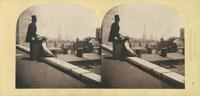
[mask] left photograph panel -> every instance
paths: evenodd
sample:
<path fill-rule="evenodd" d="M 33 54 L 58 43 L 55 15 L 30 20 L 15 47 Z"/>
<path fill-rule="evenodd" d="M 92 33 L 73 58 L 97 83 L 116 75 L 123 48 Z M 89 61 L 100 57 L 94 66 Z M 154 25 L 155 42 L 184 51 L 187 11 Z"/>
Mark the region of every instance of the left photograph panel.
<path fill-rule="evenodd" d="M 75 5 L 51 4 L 45 4 L 33 6 L 29 8 L 22 12 L 17 21 L 16 32 L 16 80 L 15 84 L 17 89 L 26 88 L 101 88 L 101 75 L 102 71 L 101 58 L 101 51 L 100 47 L 101 43 L 101 31 L 100 26 L 95 13 L 91 10 L 83 6 Z"/>

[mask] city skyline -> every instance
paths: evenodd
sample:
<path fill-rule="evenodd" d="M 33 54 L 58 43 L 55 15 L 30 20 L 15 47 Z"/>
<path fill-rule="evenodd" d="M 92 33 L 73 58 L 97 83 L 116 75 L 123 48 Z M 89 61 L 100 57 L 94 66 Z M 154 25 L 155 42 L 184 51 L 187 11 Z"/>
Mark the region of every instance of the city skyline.
<path fill-rule="evenodd" d="M 91 10 L 81 6 L 75 5 L 67 5 L 67 6 L 63 4 L 42 4 L 44 5 L 34 6 L 24 11 L 20 16 L 18 22 L 19 20 L 19 24 L 23 24 L 24 25 L 19 25 L 18 24 L 19 28 L 24 28 L 19 30 L 21 32 L 18 34 L 26 34 L 28 26 L 28 25 L 31 21 L 31 15 L 36 15 L 37 19 L 36 25 L 37 27 L 37 34 L 42 35 L 40 36 L 45 36 L 52 39 L 58 39 L 56 38 L 65 39 L 75 40 L 77 37 L 81 39 L 88 36 L 95 36 L 96 28 L 98 28 L 98 21 L 95 13 Z"/>
<path fill-rule="evenodd" d="M 114 22 L 113 17 L 114 13 L 115 14 L 119 14 L 120 18 L 120 23 L 119 21 L 120 29 L 120 34 L 135 38 L 143 38 L 143 34 L 145 33 L 147 37 L 148 38 L 152 37 L 158 40 L 162 37 L 165 39 L 169 38 L 170 37 L 179 37 L 180 35 L 180 30 L 181 28 L 185 28 L 182 19 L 178 13 L 173 9 L 169 7 L 157 4 L 124 4 L 115 7 L 109 10 L 104 18 L 104 20 L 112 20 L 108 23 Z M 113 14 L 113 15 L 109 15 L 109 14 Z M 108 31 L 110 30 L 105 30 Z"/>

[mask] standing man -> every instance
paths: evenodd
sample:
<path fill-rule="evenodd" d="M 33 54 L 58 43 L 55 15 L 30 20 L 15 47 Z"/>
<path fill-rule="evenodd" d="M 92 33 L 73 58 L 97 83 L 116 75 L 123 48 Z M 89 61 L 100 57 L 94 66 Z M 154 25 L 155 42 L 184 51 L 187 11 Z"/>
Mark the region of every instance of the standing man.
<path fill-rule="evenodd" d="M 33 41 L 37 39 L 37 34 L 36 33 L 37 29 L 36 24 L 37 20 L 36 15 L 32 15 L 31 18 L 32 18 L 32 22 L 29 24 L 27 33 L 26 38 L 26 40 L 25 41 L 29 43 L 30 43 L 30 58 L 31 60 L 34 59 L 33 56 Z"/>
<path fill-rule="evenodd" d="M 112 23 L 110 33 L 108 40 L 108 41 L 113 43 L 113 56 L 114 58 L 118 57 L 118 55 L 117 57 L 118 53 L 116 49 L 118 41 L 120 37 L 119 30 L 120 30 L 119 23 L 120 20 L 119 15 L 114 15 L 114 19 L 115 21 L 116 22 Z"/>

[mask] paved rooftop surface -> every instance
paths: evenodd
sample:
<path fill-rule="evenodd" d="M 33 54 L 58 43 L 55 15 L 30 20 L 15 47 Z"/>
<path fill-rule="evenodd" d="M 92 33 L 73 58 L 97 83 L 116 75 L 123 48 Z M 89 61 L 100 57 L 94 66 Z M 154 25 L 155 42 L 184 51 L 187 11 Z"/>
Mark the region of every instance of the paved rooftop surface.
<path fill-rule="evenodd" d="M 184 64 L 185 66 L 184 62 L 177 62 L 177 64 L 171 63 L 172 64 L 168 64 L 169 62 L 167 61 L 174 60 L 184 60 L 184 55 L 183 55 L 179 53 L 169 53 L 168 52 L 167 57 L 163 57 L 158 55 L 159 54 L 144 54 L 140 55 L 143 57 L 141 58 L 150 62 L 155 62 L 159 61 L 163 63 L 159 63 L 159 65 L 168 69 L 174 72 L 178 73 L 182 75 L 185 75 L 185 68 Z M 167 62 L 164 62 L 165 61 Z"/>
<path fill-rule="evenodd" d="M 83 58 L 84 58 L 88 60 L 100 60 L 101 58 L 101 56 L 96 53 L 85 53 L 83 54 Z"/>
<path fill-rule="evenodd" d="M 105 83 L 106 87 L 111 88 L 172 88 L 172 86 L 171 86 L 165 82 L 159 79 L 132 65 L 126 62 L 118 60 L 115 60 L 110 57 L 110 55 L 107 55 L 103 60 L 103 72 L 102 79 L 104 80 L 103 82 Z"/>
<path fill-rule="evenodd" d="M 150 62 L 160 61 L 164 61 L 171 60 L 171 59 L 164 57 L 160 56 L 157 54 L 141 54 L 141 58 Z"/>
<path fill-rule="evenodd" d="M 57 57 L 58 58 L 67 62 L 74 62 L 81 61 L 85 61 L 88 60 L 80 57 L 78 57 L 74 55 L 66 54 L 58 54 Z"/>
<path fill-rule="evenodd" d="M 101 56 L 96 53 L 85 53 L 84 52 L 83 57 L 77 57 L 76 55 L 66 54 L 58 54 L 57 57 L 58 58 L 63 60 L 67 62 L 74 62 L 81 61 L 94 60 L 100 60 L 101 58 L 99 57 Z"/>
<path fill-rule="evenodd" d="M 143 54 L 142 53 L 141 58 L 151 62 L 160 61 L 174 60 L 184 60 L 184 55 L 183 55 L 179 53 L 167 53 L 167 57 L 163 57 L 157 54 Z"/>
<path fill-rule="evenodd" d="M 68 54 L 58 54 L 57 57 L 58 58 L 62 60 L 67 62 L 71 62 L 72 64 L 76 64 L 75 65 L 88 70 L 95 73 L 100 74 L 101 74 L 101 64 L 98 62 L 89 62 L 91 59 L 91 61 L 95 60 L 99 61 L 98 60 L 100 61 L 101 58 L 100 55 L 99 55 L 96 53 L 85 53 L 84 52 L 83 57 L 78 57 L 74 55 Z M 77 63 L 78 62 L 80 63 Z"/>
<path fill-rule="evenodd" d="M 184 64 L 177 64 L 179 65 L 174 65 L 174 68 L 166 68 L 172 71 L 180 74 L 184 76 L 185 76 L 185 68 Z"/>
<path fill-rule="evenodd" d="M 167 57 L 174 60 L 180 60 L 185 58 L 184 55 L 183 55 L 180 53 L 167 53 Z"/>
<path fill-rule="evenodd" d="M 17 50 L 16 51 L 16 88 L 86 88 L 90 87 L 90 86 L 84 83 L 65 73 L 64 73 L 57 69 L 43 62 L 33 61 L 28 60 L 29 55 L 26 54 L 21 51 Z"/>
<path fill-rule="evenodd" d="M 107 87 L 120 88 L 172 88 L 171 86 L 164 82 L 154 77 L 148 73 L 146 73 L 142 70 L 138 69 L 138 68 L 131 65 L 126 62 L 124 62 L 116 60 L 104 59 L 103 62 L 104 62 L 103 69 L 103 80 L 107 83 L 105 84 Z"/>

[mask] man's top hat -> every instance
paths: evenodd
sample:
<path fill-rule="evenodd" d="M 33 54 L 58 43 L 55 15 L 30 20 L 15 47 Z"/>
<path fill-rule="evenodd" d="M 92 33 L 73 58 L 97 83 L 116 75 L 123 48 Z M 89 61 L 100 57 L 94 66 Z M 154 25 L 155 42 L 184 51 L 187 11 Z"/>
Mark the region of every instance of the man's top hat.
<path fill-rule="evenodd" d="M 31 17 L 33 22 L 34 21 L 37 20 L 36 15 L 32 15 Z"/>
<path fill-rule="evenodd" d="M 115 20 L 118 19 L 119 19 L 119 15 L 114 15 Z"/>

